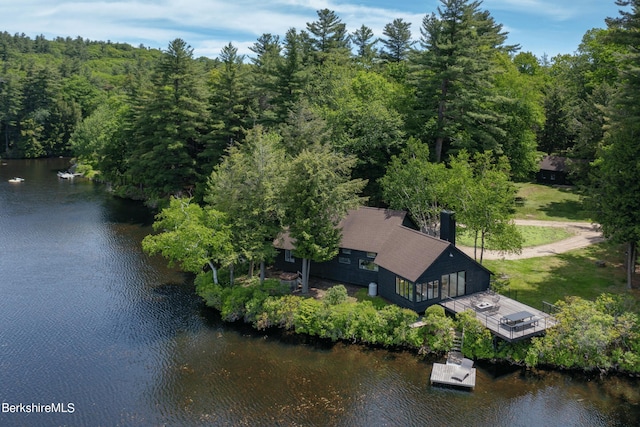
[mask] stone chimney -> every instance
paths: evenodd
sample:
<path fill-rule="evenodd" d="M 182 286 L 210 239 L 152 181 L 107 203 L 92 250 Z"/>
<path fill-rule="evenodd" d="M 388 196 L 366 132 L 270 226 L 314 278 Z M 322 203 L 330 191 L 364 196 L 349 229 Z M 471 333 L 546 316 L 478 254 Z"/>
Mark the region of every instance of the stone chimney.
<path fill-rule="evenodd" d="M 442 210 L 440 214 L 440 239 L 448 241 L 455 246 L 456 242 L 456 227 L 455 212 L 446 210 Z"/>

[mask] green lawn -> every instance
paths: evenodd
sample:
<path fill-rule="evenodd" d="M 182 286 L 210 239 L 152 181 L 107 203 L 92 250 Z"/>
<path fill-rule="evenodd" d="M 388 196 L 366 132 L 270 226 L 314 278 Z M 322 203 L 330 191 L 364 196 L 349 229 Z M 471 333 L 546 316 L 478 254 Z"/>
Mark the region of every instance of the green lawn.
<path fill-rule="evenodd" d="M 582 249 L 553 256 L 541 257 L 510 261 L 502 260 L 485 260 L 483 264 L 498 276 L 505 275 L 509 277 L 509 285 L 514 297 L 520 301 L 537 308 L 542 308 L 542 301 L 553 303 L 568 296 L 577 296 L 587 299 L 592 300 L 604 292 L 630 294 L 635 297 L 636 301 L 640 300 L 640 293 L 634 290 L 630 292 L 626 288 L 626 281 L 625 270 L 622 264 L 624 252 L 618 245 L 613 245 L 605 242 Z M 600 267 L 595 264 L 599 260 L 605 261 L 605 267 Z"/>
<path fill-rule="evenodd" d="M 522 235 L 524 240 L 523 247 L 532 247 L 551 243 L 571 237 L 573 234 L 564 228 L 552 227 L 526 226 L 522 226 L 518 225 L 517 228 Z M 474 239 L 472 235 L 463 231 L 458 233 L 455 242 L 463 246 L 473 247 L 474 243 Z M 492 249 L 488 244 L 485 249 Z"/>
<path fill-rule="evenodd" d="M 519 219 L 551 220 L 560 221 L 590 221 L 589 214 L 584 210 L 579 195 L 574 188 L 558 188 L 544 185 L 528 183 L 520 183 L 516 185 L 518 189 L 517 197 L 523 198 L 525 203 L 521 206 L 516 206 L 515 213 L 515 217 Z"/>
<path fill-rule="evenodd" d="M 634 297 L 637 305 L 640 301 L 640 290 L 626 290 L 626 272 L 624 266 L 624 248 L 606 242 L 582 249 L 558 255 L 516 260 L 485 260 L 483 264 L 499 277 L 503 275 L 508 276 L 509 286 L 513 297 L 533 307 L 542 308 L 542 301 L 554 303 L 568 296 L 577 296 L 592 300 L 604 292 L 625 294 Z M 517 196 L 524 199 L 524 204 L 516 207 L 515 217 L 519 219 L 527 219 L 555 221 L 590 221 L 591 219 L 583 207 L 580 196 L 573 188 L 559 188 L 529 183 L 519 183 Z M 544 227 L 520 227 L 521 231 L 525 234 L 525 246 L 534 246 L 563 239 L 560 233 L 568 233 L 565 229 Z M 605 267 L 599 267 L 595 261 L 605 261 Z M 465 245 L 462 232 L 460 242 Z"/>

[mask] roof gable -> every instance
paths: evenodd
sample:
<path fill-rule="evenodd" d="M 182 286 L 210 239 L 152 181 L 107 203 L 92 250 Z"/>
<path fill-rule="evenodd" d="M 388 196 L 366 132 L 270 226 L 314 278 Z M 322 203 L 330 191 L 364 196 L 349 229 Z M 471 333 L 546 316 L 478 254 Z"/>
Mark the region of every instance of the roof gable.
<path fill-rule="evenodd" d="M 440 256 L 451 244 L 447 241 L 442 240 L 425 234 L 419 231 L 410 229 L 403 226 L 398 226 L 388 238 L 380 251 L 374 261 L 378 265 L 413 282 L 415 282 Z"/>
<path fill-rule="evenodd" d="M 383 268 L 414 282 L 439 258 L 446 249 L 452 246 L 450 242 L 433 237 L 405 226 L 407 213 L 403 211 L 364 207 L 349 211 L 347 215 L 339 224 L 342 231 L 342 239 L 339 247 L 366 252 L 375 252 L 377 255 L 374 262 Z M 278 248 L 291 250 L 295 248 L 295 243 L 285 231 L 275 243 Z"/>
<path fill-rule="evenodd" d="M 558 156 L 546 156 L 539 162 L 539 170 L 546 170 L 560 172 L 566 172 L 566 158 Z"/>

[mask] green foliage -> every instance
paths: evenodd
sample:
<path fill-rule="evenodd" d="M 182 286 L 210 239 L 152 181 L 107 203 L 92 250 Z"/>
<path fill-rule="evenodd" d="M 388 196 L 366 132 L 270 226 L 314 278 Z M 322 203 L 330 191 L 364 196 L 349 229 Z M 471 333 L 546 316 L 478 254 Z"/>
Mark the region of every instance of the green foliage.
<path fill-rule="evenodd" d="M 453 335 L 451 331 L 454 327 L 454 320 L 446 316 L 443 306 L 438 305 L 428 307 L 422 320 L 425 324 L 419 329 L 419 336 L 421 339 L 420 346 L 423 352 L 430 353 L 442 353 L 450 350 L 453 344 Z"/>
<path fill-rule="evenodd" d="M 369 301 L 377 310 L 381 309 L 389 303 L 383 298 L 379 296 L 369 296 L 367 287 L 362 289 L 359 289 L 356 293 L 356 299 L 361 302 L 365 301 Z"/>
<path fill-rule="evenodd" d="M 492 359 L 495 355 L 493 344 L 493 336 L 490 331 L 483 326 L 476 318 L 475 312 L 468 310 L 456 314 L 456 329 L 464 332 L 462 352 L 467 358 Z"/>
<path fill-rule="evenodd" d="M 234 246 L 237 253 L 247 260 L 260 263 L 270 262 L 276 254 L 273 242 L 281 231 L 283 213 L 278 199 L 281 197 L 285 167 L 284 153 L 279 146 L 279 137 L 274 133 L 264 133 L 262 128 L 258 126 L 249 132 L 244 144 L 230 147 L 222 162 L 217 166 L 210 177 L 205 201 L 226 214 L 228 218 L 233 218 L 231 225 Z"/>
<path fill-rule="evenodd" d="M 485 244 L 491 244 L 494 249 L 509 253 L 520 253 L 522 246 L 522 238 L 511 219 L 512 206 L 516 190 L 509 178 L 509 165 L 507 159 L 503 157 L 495 159 L 492 152 L 478 153 L 471 157 L 464 149 L 455 157 L 451 159 L 450 180 L 449 185 L 451 197 L 450 204 L 456 212 L 458 221 L 465 225 L 466 231 L 474 235 L 474 256 L 477 260 L 477 248 L 481 249 L 479 259 L 482 263 Z"/>
<path fill-rule="evenodd" d="M 337 226 L 348 210 L 357 207 L 362 201 L 358 194 L 366 183 L 361 180 L 351 178 L 350 174 L 355 162 L 355 158 L 337 153 L 327 146 L 315 145 L 308 149 L 304 149 L 291 163 L 287 171 L 286 181 L 280 196 L 285 215 L 284 225 L 288 227 L 290 236 L 296 243 L 294 255 L 303 259 L 302 271 L 303 277 L 303 293 L 308 292 L 309 260 L 318 262 L 327 261 L 337 254 L 341 233 Z"/>
<path fill-rule="evenodd" d="M 327 291 L 323 299 L 328 305 L 337 305 L 347 301 L 348 295 L 346 287 L 343 285 L 335 285 L 337 286 L 330 287 Z"/>
<path fill-rule="evenodd" d="M 398 156 L 394 156 L 388 166 L 386 174 L 380 180 L 384 200 L 394 209 L 406 209 L 412 218 L 423 232 L 433 235 L 438 234 L 440 212 L 445 204 L 449 190 L 448 184 L 450 176 L 444 164 L 430 163 L 429 158 L 429 151 L 428 146 L 415 139 L 411 138 L 402 152 Z"/>
<path fill-rule="evenodd" d="M 498 53 L 511 51 L 513 47 L 503 46 L 507 36 L 502 30 L 502 25 L 496 23 L 488 11 L 480 10 L 481 2 L 465 0 L 445 0 L 436 12 L 425 16 L 421 30 L 421 45 L 424 49 L 417 53 L 416 59 L 420 82 L 418 87 L 419 117 L 418 123 L 422 125 L 416 135 L 434 147 L 433 152 L 436 163 L 448 157 L 451 149 L 455 150 L 466 149 L 472 153 L 490 150 L 501 152 L 500 137 L 505 135 L 506 115 L 495 107 L 496 94 L 494 85 L 497 68 L 494 59 Z"/>
<path fill-rule="evenodd" d="M 179 263 L 184 270 L 195 273 L 200 273 L 207 264 L 212 270 L 214 279 L 217 283 L 217 268 L 230 265 L 235 257 L 231 243 L 231 234 L 224 214 L 209 208 L 203 208 L 187 199 L 180 199 L 172 198 L 169 206 L 161 211 L 157 216 L 153 228 L 161 233 L 147 236 L 142 241 L 142 248 L 151 255 L 160 254 L 167 258 L 170 264 Z"/>
<path fill-rule="evenodd" d="M 621 313 L 622 309 L 619 298 L 609 295 L 602 295 L 594 302 L 571 296 L 557 304 L 560 309 L 556 316 L 558 323 L 555 327 L 548 330 L 546 336 L 533 339 L 525 360 L 528 366 L 535 366 L 539 364 L 548 364 L 568 368 L 578 368 L 588 370 L 600 369 L 605 371 L 618 367 L 630 372 L 640 372 L 640 361 L 635 355 L 640 343 L 640 323 L 637 315 L 629 312 Z"/>

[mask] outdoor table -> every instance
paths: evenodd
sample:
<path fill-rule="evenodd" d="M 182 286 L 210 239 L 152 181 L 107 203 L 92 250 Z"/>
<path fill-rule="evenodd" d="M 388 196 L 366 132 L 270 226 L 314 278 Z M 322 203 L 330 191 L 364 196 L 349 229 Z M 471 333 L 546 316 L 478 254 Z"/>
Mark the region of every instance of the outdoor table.
<path fill-rule="evenodd" d="M 534 314 L 527 311 L 521 311 L 507 315 L 501 318 L 501 323 L 505 324 L 511 327 L 516 327 L 522 323 L 526 320 L 534 318 Z"/>

